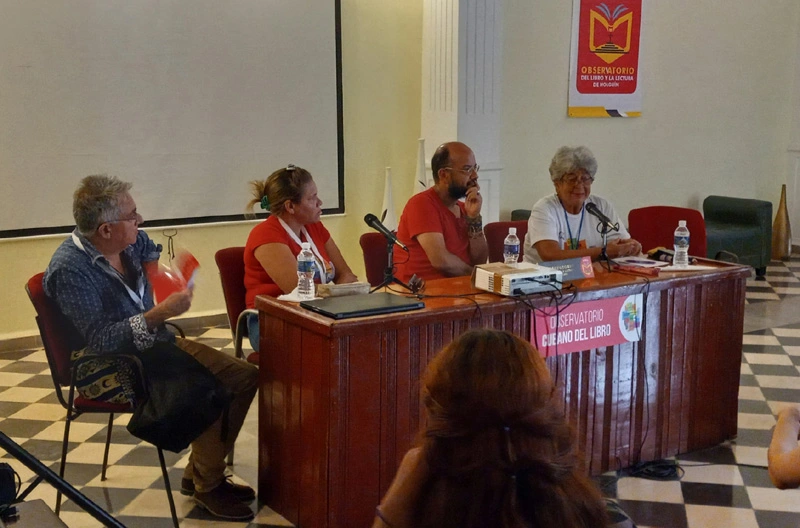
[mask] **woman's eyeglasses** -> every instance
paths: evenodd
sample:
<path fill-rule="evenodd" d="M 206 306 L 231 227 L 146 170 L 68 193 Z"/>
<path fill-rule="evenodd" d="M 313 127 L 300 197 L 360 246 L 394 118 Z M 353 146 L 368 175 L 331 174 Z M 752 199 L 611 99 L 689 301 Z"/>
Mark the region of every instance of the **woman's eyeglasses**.
<path fill-rule="evenodd" d="M 577 185 L 578 183 L 585 184 L 590 184 L 594 181 L 594 177 L 590 175 L 583 173 L 585 174 L 570 174 L 564 175 L 561 179 L 561 181 L 567 184 L 572 185 Z"/>

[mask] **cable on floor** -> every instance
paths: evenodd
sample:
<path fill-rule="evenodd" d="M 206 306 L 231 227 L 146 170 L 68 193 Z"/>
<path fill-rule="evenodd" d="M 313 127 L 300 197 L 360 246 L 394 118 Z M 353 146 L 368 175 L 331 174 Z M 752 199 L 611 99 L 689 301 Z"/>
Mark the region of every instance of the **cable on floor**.
<path fill-rule="evenodd" d="M 665 459 L 647 462 L 641 462 L 617 471 L 617 477 L 627 476 L 662 481 L 674 481 L 679 480 L 683 477 L 685 472 L 677 460 L 666 460 Z"/>

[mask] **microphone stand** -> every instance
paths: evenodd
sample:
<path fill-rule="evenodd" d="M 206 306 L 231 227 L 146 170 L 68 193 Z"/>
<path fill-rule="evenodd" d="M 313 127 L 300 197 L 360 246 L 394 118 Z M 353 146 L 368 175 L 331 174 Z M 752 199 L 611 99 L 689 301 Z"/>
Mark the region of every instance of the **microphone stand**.
<path fill-rule="evenodd" d="M 12 440 L 4 433 L 0 431 L 0 446 L 38 476 L 17 498 L 13 503 L 22 502 L 27 496 L 42 480 L 46 481 L 106 527 L 119 528 L 125 528 L 125 526 L 106 511 L 78 490 L 35 457 Z M 5 526 L 1 521 L 0 525 Z"/>
<path fill-rule="evenodd" d="M 600 263 L 605 262 L 608 271 L 611 272 L 612 270 L 611 266 L 616 263 L 608 256 L 607 251 L 607 247 L 608 235 L 610 230 L 608 226 L 604 221 L 599 223 L 600 228 L 600 232 L 602 239 L 602 243 L 601 252 L 599 258 Z"/>
<path fill-rule="evenodd" d="M 411 287 L 394 276 L 394 264 L 393 260 L 394 242 L 387 238 L 387 264 L 384 270 L 384 279 L 381 284 L 372 288 L 371 293 L 388 286 L 392 284 L 397 284 L 405 288 L 410 291 L 413 291 Z"/>

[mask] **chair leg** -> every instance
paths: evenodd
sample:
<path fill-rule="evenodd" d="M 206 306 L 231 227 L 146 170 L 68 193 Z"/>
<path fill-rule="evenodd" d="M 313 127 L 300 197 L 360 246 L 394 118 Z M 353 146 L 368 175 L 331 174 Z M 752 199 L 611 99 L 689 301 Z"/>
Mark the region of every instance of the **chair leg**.
<path fill-rule="evenodd" d="M 166 491 L 167 492 L 170 510 L 173 522 L 175 528 L 179 528 L 179 524 L 173 497 L 172 494 L 169 477 L 167 470 L 163 453 L 162 448 L 157 448 L 160 463 L 164 480 Z"/>
<path fill-rule="evenodd" d="M 61 461 L 60 465 L 59 476 L 62 480 L 64 479 L 65 467 L 69 436 L 71 421 L 70 411 L 68 409 L 66 418 L 64 434 L 62 445 Z M 62 496 L 60 489 L 57 493 L 57 497 L 55 510 L 55 514 L 58 516 L 60 512 L 60 508 Z"/>
<path fill-rule="evenodd" d="M 234 464 L 234 446 L 232 446 L 230 451 L 227 456 L 227 465 L 229 466 L 233 466 Z"/>
<path fill-rule="evenodd" d="M 101 475 L 101 481 L 106 481 L 106 474 L 108 459 L 113 423 L 113 413 L 109 413 L 109 420 L 107 430 L 107 435 L 104 453 Z"/>

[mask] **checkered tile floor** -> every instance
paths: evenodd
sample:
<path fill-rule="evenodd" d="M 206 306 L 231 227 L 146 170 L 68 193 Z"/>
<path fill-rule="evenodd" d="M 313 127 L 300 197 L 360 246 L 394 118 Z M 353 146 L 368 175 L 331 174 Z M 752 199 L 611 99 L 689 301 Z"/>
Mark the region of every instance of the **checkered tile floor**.
<path fill-rule="evenodd" d="M 598 479 L 605 494 L 618 500 L 640 528 L 653 527 L 678 528 L 797 528 L 800 524 L 800 490 L 778 491 L 771 485 L 766 468 L 766 453 L 776 412 L 785 405 L 800 403 L 800 311 L 791 323 L 745 333 L 739 401 L 739 431 L 736 439 L 710 449 L 677 457 L 686 473 L 680 481 L 655 481 L 607 474 Z M 172 526 L 155 449 L 130 436 L 124 426 L 128 417 L 116 418 L 107 481 L 100 482 L 100 467 L 106 428 L 105 416 L 82 416 L 72 426 L 66 476 L 68 481 L 129 527 L 155 528 Z M 0 430 L 57 472 L 65 414 L 56 399 L 43 350 L 21 350 L 0 353 Z M 195 506 L 192 500 L 176 491 L 189 453 L 175 454 L 165 452 L 178 513 L 183 528 L 222 526 L 247 528 L 292 526 L 267 507 L 259 507 L 255 520 L 249 523 L 219 522 Z M 773 262 L 767 270 L 767 281 L 748 280 L 746 297 L 749 308 L 768 301 L 780 307 L 791 296 L 800 294 L 800 256 L 786 262 Z M 257 467 L 257 420 L 254 403 L 237 442 L 236 461 L 232 471 L 235 479 L 255 486 Z M 101 526 L 72 502 L 64 501 L 61 518 L 71 528 Z M 220 349 L 233 351 L 228 328 L 212 328 L 196 331 L 194 337 Z M 43 499 L 54 508 L 56 491 L 43 481 L 29 497 Z M 26 483 L 35 477 L 28 469 L 0 449 L 0 461 L 10 462 Z"/>
<path fill-rule="evenodd" d="M 82 415 L 72 424 L 65 476 L 66 480 L 128 527 L 157 528 L 172 526 L 167 499 L 156 450 L 152 446 L 133 437 L 125 429 L 129 415 L 115 416 L 106 482 L 100 480 L 102 456 L 107 428 L 107 415 Z M 57 473 L 64 429 L 65 412 L 55 395 L 46 358 L 42 349 L 0 352 L 0 430 Z M 266 506 L 253 505 L 256 516 L 252 522 L 220 522 L 198 507 L 191 499 L 180 494 L 178 490 L 189 451 L 178 454 L 164 452 L 177 511 L 182 528 L 217 526 L 235 528 L 260 528 L 293 526 Z M 255 487 L 257 479 L 257 406 L 255 400 L 237 441 L 232 472 L 235 481 L 247 483 Z M 188 336 L 234 354 L 229 328 L 207 328 L 193 332 L 187 331 Z M 98 527 L 102 525 L 69 500 L 63 499 L 61 518 L 71 528 Z M 36 475 L 0 448 L 0 462 L 9 462 L 20 475 L 25 489 L 25 483 L 33 481 Z M 30 499 L 43 499 L 52 509 L 55 505 L 56 491 L 43 481 L 29 495 Z"/>
<path fill-rule="evenodd" d="M 777 261 L 771 262 L 767 269 L 766 281 L 758 281 L 752 278 L 747 281 L 747 293 L 746 298 L 748 303 L 754 303 L 784 299 L 788 296 L 800 295 L 800 255 L 793 255 L 791 260 L 785 262 Z"/>

